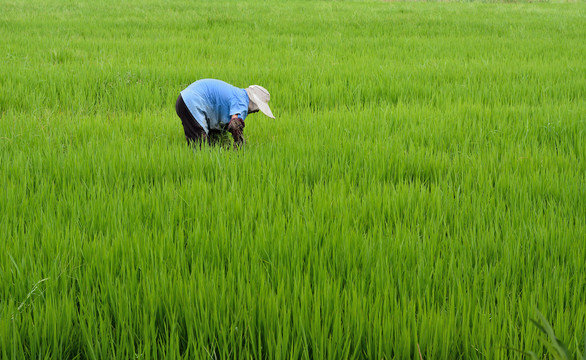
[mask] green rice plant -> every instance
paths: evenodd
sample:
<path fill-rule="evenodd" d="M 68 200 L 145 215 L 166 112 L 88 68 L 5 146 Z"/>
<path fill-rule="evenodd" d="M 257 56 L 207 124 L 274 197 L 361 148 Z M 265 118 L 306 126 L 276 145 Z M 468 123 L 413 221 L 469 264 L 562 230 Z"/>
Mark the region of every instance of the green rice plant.
<path fill-rule="evenodd" d="M 372 1 L 264 1 L 167 2 L 159 0 L 62 2 L 50 0 L 0 2 L 0 359 L 41 358 L 196 358 L 507 359 L 525 356 L 502 348 L 532 349 L 539 358 L 555 355 L 529 320 L 537 307 L 550 317 L 556 336 L 570 346 L 581 342 L 586 322 L 586 241 L 586 120 L 585 3 L 424 3 Z M 236 152 L 221 146 L 188 148 L 173 105 L 179 92 L 193 80 L 211 76 L 242 87 L 257 83 L 270 90 L 276 121 L 255 114 L 246 119 L 246 147 Z"/>
<path fill-rule="evenodd" d="M 579 346 L 576 350 L 576 357 L 572 356 L 570 351 L 567 345 L 559 339 L 557 337 L 553 328 L 544 315 L 536 309 L 535 311 L 539 320 L 531 319 L 531 321 L 538 329 L 541 333 L 540 341 L 547 348 L 548 353 L 552 355 L 554 359 L 566 360 L 575 359 L 586 359 L 586 336 L 585 334 L 583 345 L 583 352 L 580 351 Z M 525 352 L 517 349 L 509 348 L 511 350 L 517 351 L 529 356 L 533 359 L 539 359 L 535 352 L 531 351 Z"/>

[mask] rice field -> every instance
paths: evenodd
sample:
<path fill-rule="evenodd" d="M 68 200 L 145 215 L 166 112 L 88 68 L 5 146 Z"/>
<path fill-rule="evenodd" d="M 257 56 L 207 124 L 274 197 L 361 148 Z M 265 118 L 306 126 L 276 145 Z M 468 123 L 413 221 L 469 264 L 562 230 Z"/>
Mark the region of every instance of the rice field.
<path fill-rule="evenodd" d="M 586 3 L 434 3 L 366 1 L 250 1 L 178 2 L 162 0 L 114 1 L 0 0 L 0 359 L 508 359 L 533 351 L 541 359 L 555 356 L 532 321 L 540 310 L 574 357 L 585 352 L 586 319 Z M 219 147 L 188 148 L 174 105 L 180 91 L 199 78 L 218 78 L 240 87 L 258 83 L 269 90 L 275 121 L 256 113 L 246 118 L 246 147 L 236 152 Z"/>

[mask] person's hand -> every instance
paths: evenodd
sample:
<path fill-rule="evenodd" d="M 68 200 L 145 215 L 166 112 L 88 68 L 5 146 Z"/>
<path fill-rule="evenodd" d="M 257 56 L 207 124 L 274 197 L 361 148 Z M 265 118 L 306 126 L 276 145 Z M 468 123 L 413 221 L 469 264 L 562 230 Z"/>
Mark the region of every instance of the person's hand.
<path fill-rule="evenodd" d="M 245 140 L 243 136 L 244 121 L 237 117 L 233 116 L 228 126 L 227 130 L 231 133 L 234 140 L 234 147 L 237 148 L 245 144 Z"/>
<path fill-rule="evenodd" d="M 241 128 L 242 130 L 245 126 L 245 124 L 243 119 L 239 118 L 237 114 L 233 115 L 232 114 L 229 125 L 232 124 L 232 126 L 237 126 Z"/>

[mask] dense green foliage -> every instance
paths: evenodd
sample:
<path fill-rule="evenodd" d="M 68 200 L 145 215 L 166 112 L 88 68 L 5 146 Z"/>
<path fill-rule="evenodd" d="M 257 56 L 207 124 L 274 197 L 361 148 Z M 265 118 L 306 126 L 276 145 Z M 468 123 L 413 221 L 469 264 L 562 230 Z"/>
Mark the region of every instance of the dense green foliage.
<path fill-rule="evenodd" d="M 72 1 L 42 0 L 30 2 L 0 0 L 0 358 L 277 358 L 419 358 L 449 359 L 460 358 L 510 358 L 522 355 L 505 347 L 545 353 L 539 332 L 530 322 L 536 308 L 545 314 L 558 335 L 576 354 L 586 329 L 586 4 L 518 4 L 351 2 L 266 2 Z M 271 91 L 275 121 L 255 113 L 246 120 L 247 148 L 236 152 L 218 148 L 188 149 L 174 106 L 179 91 L 198 78 L 218 78 L 241 87 L 259 83 Z"/>

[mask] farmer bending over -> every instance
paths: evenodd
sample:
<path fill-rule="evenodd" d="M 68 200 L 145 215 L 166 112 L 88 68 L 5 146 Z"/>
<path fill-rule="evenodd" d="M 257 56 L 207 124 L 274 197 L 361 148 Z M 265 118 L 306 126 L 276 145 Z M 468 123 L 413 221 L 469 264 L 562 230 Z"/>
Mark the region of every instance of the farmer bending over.
<path fill-rule="evenodd" d="M 230 132 L 234 140 L 235 148 L 246 142 L 242 135 L 245 125 L 244 121 L 248 114 L 260 111 L 271 118 L 275 118 L 268 105 L 270 94 L 265 88 L 254 84 L 245 89 L 238 88 L 220 80 L 210 79 L 202 79 L 193 83 L 181 92 L 176 103 L 176 112 L 182 122 L 188 144 L 194 143 L 199 144 L 209 139 L 209 135 L 217 134 L 224 131 Z"/>

